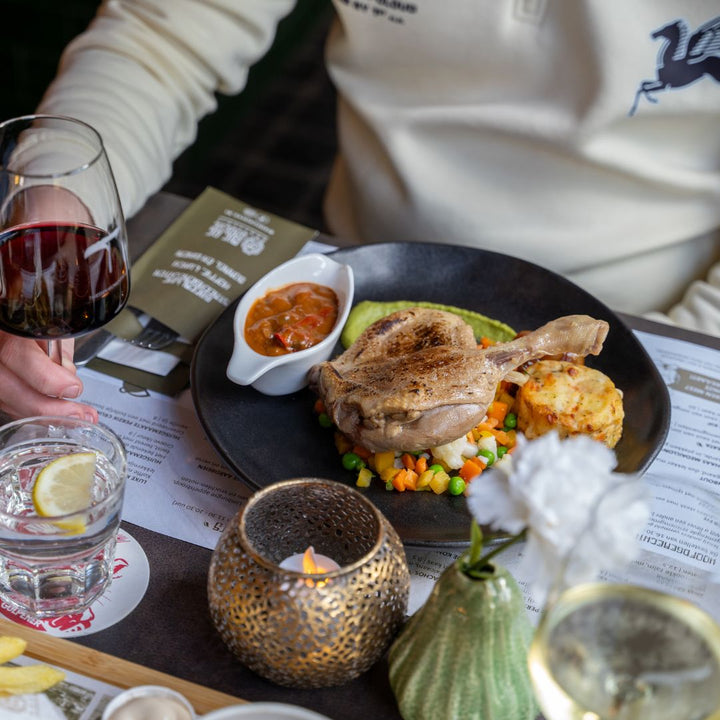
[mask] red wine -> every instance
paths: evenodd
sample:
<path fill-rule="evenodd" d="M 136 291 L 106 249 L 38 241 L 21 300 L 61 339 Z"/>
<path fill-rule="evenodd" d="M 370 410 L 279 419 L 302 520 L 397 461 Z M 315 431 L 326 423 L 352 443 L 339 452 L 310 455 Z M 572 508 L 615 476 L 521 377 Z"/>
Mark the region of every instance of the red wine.
<path fill-rule="evenodd" d="M 17 335 L 41 339 L 48 339 L 81 334 L 108 323 L 123 307 L 129 295 L 129 278 L 125 259 L 116 241 L 108 239 L 107 233 L 95 227 L 80 225 L 37 224 L 20 227 L 0 233 L 0 328 Z"/>

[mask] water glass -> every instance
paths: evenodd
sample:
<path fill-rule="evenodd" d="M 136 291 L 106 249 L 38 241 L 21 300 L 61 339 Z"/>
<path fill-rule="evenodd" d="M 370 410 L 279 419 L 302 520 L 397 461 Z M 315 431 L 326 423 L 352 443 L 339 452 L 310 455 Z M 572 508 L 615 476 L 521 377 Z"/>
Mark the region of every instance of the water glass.
<path fill-rule="evenodd" d="M 35 417 L 12 422 L 0 428 L 0 599 L 6 607 L 35 619 L 82 612 L 105 592 L 111 582 L 117 533 L 120 522 L 126 475 L 126 453 L 122 441 L 112 432 L 103 426 L 71 418 Z M 33 487 L 39 472 L 53 460 L 76 452 L 93 452 L 96 458 L 90 505 L 70 514 L 48 517 L 39 515 L 33 503 Z"/>

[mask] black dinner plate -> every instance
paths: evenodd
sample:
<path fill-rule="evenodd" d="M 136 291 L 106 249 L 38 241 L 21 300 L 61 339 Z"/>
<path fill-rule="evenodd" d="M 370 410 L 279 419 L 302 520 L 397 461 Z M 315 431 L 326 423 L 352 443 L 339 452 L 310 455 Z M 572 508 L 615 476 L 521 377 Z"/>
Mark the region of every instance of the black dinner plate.
<path fill-rule="evenodd" d="M 332 257 L 353 267 L 355 278 L 355 300 L 420 300 L 460 306 L 502 320 L 517 331 L 535 328 L 552 319 L 566 314 L 586 314 L 609 321 L 610 330 L 601 354 L 586 361 L 607 374 L 624 393 L 625 418 L 623 436 L 616 448 L 618 472 L 644 471 L 659 450 L 669 427 L 670 403 L 667 389 L 652 360 L 629 328 L 604 304 L 561 276 L 523 260 L 496 253 L 464 247 L 421 243 L 386 243 L 343 249 L 332 253 Z M 198 342 L 191 369 L 191 387 L 196 411 L 209 439 L 235 474 L 255 490 L 280 480 L 304 476 L 322 477 L 354 485 L 354 474 L 343 469 L 330 430 L 321 428 L 313 411 L 314 395 L 306 389 L 287 396 L 271 397 L 231 382 L 224 373 L 232 351 L 235 302 L 209 327 Z M 388 519 L 407 545 L 462 545 L 468 542 L 470 519 L 463 496 L 388 492 L 377 479 L 364 491 Z"/>

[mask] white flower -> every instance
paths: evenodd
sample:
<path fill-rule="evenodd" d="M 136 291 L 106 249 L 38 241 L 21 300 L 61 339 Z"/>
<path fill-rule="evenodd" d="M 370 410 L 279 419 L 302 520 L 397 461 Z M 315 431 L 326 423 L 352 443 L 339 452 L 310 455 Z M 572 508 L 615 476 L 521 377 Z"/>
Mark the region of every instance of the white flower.
<path fill-rule="evenodd" d="M 613 473 L 616 460 L 613 450 L 586 436 L 575 436 L 562 440 L 554 431 L 530 442 L 520 435 L 509 473 L 500 468 L 487 471 L 469 486 L 468 507 L 479 525 L 516 534 L 527 528 L 527 542 L 520 570 L 530 581 L 534 594 L 541 600 L 562 569 L 569 584 L 594 578 L 601 569 L 606 570 L 626 564 L 637 552 L 636 535 L 644 528 L 649 516 L 649 492 L 638 476 Z"/>

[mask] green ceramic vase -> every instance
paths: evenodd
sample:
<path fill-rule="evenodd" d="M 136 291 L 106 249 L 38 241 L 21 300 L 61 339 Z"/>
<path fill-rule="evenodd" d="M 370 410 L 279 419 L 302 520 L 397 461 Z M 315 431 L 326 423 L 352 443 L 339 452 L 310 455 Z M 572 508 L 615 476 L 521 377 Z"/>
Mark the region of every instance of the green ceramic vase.
<path fill-rule="evenodd" d="M 495 564 L 491 577 L 481 580 L 473 579 L 464 574 L 457 561 L 443 572 L 424 606 L 412 616 L 391 647 L 389 657 L 390 682 L 404 720 L 534 720 L 539 711 L 535 702 L 527 665 L 527 653 L 533 631 L 520 588 L 506 569 Z"/>

